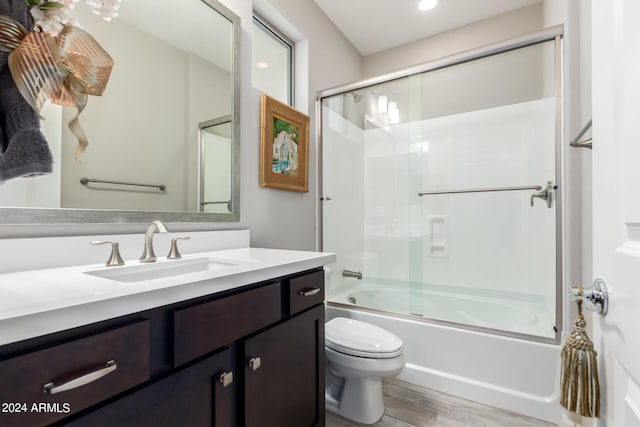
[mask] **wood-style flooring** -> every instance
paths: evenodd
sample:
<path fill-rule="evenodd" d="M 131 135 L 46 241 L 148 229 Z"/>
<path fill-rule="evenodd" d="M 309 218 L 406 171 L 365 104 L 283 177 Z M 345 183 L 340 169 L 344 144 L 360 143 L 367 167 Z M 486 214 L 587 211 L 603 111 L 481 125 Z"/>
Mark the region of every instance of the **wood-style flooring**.
<path fill-rule="evenodd" d="M 385 404 L 385 411 L 381 420 L 374 424 L 375 427 L 548 427 L 556 425 L 547 422 L 469 401 L 427 389 L 395 379 L 383 381 L 383 393 Z M 326 415 L 326 427 L 359 427 L 364 426 L 345 419 L 327 410 Z"/>

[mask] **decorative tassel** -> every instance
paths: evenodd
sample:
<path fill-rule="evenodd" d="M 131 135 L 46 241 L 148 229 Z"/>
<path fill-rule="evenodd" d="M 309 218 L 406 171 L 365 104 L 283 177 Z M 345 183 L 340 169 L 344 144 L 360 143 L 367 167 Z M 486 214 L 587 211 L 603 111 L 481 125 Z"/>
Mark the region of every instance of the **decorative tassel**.
<path fill-rule="evenodd" d="M 596 357 L 597 355 L 592 343 L 585 331 L 586 323 L 582 315 L 582 301 L 578 300 L 578 315 L 574 321 L 574 328 L 562 350 L 561 357 L 562 368 L 561 373 L 561 395 L 560 404 L 569 411 L 585 417 L 593 417 L 598 418 L 600 414 L 600 391 Z"/>

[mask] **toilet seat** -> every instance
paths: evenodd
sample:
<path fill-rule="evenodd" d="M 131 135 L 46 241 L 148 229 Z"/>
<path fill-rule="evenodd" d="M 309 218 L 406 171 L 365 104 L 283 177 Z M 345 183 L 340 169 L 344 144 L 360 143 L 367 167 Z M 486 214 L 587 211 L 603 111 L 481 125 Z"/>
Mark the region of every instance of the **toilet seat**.
<path fill-rule="evenodd" d="M 367 358 L 382 359 L 398 357 L 403 351 L 403 344 L 401 339 L 395 335 L 381 328 L 367 323 L 352 319 L 337 317 L 325 323 L 325 343 L 328 348 L 341 353 L 354 356 Z"/>

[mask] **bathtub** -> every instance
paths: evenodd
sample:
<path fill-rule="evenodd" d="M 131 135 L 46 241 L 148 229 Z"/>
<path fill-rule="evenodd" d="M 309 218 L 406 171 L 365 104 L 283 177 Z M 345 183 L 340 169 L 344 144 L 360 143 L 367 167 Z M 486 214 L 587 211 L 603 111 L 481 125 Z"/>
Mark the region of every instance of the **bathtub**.
<path fill-rule="evenodd" d="M 401 314 L 413 314 L 420 317 L 506 332 L 534 336 L 551 341 L 555 336 L 553 308 L 549 307 L 544 298 L 511 293 L 448 287 L 424 284 L 412 285 L 405 282 L 364 278 L 339 287 L 343 290 L 329 299 L 333 302 Z"/>
<path fill-rule="evenodd" d="M 408 313 L 408 300 L 406 292 L 358 283 L 332 297 L 327 301 L 327 320 L 340 316 L 364 321 L 391 331 L 403 340 L 407 364 L 399 378 L 405 381 L 435 390 L 555 423 L 560 423 L 559 387 L 560 369 L 560 346 L 526 339 L 484 332 L 479 328 L 501 326 L 506 332 L 516 327 L 519 332 L 532 333 L 549 326 L 529 303 L 505 312 L 504 301 L 499 298 L 489 298 L 483 301 L 463 295 L 448 295 L 441 292 L 427 291 L 420 303 L 423 316 L 400 315 L 374 310 L 381 307 L 401 313 Z M 478 328 L 472 329 L 459 327 L 437 320 L 427 320 L 424 316 L 439 319 L 447 313 L 449 321 L 470 322 L 470 318 Z M 495 319 L 496 308 L 507 314 Z M 374 309 L 359 308 L 354 302 Z M 458 318 L 450 319 L 452 311 Z M 496 325 L 496 319 L 504 324 Z"/>

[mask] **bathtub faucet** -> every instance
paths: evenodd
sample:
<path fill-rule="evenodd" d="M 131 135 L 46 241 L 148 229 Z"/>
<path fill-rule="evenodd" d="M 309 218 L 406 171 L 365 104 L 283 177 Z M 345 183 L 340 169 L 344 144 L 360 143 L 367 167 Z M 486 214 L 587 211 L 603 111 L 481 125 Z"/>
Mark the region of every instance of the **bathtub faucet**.
<path fill-rule="evenodd" d="M 359 272 L 348 270 L 343 270 L 342 275 L 344 277 L 352 277 L 357 279 L 362 280 L 363 277 L 361 272 Z"/>

